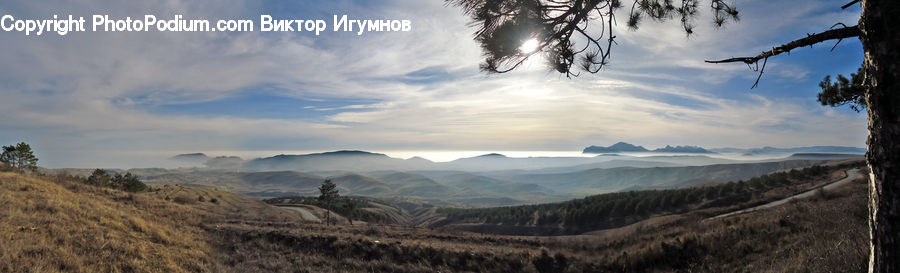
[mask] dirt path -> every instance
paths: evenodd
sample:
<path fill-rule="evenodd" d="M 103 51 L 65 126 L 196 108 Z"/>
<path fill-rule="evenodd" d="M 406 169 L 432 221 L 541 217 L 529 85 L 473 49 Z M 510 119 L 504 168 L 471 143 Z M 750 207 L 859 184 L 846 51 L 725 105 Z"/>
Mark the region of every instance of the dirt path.
<path fill-rule="evenodd" d="M 846 171 L 847 176 L 844 178 L 835 182 L 828 184 L 822 187 L 811 190 L 783 199 L 754 207 L 723 214 L 708 219 L 713 219 L 722 218 L 735 215 L 778 206 L 789 202 L 796 199 L 808 198 L 814 196 L 820 188 L 826 190 L 830 190 L 855 180 L 863 177 L 859 172 L 860 168 L 855 168 Z"/>
<path fill-rule="evenodd" d="M 317 222 L 321 222 L 320 218 L 319 218 L 307 210 L 303 208 L 299 207 L 285 206 L 281 206 L 281 208 L 283 208 L 299 212 L 304 220 L 309 221 Z"/>

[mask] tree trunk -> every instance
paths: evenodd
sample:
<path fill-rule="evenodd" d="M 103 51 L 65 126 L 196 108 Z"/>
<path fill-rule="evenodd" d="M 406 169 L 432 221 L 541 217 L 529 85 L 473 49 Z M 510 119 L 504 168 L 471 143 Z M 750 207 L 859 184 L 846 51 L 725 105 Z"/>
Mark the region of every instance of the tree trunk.
<path fill-rule="evenodd" d="M 867 141 L 868 149 L 866 157 L 868 165 L 872 172 L 870 176 L 870 217 L 869 224 L 871 237 L 869 271 L 875 273 L 900 272 L 900 164 L 900 107 L 900 0 L 862 0 L 862 11 L 859 25 L 862 32 L 861 39 L 865 55 L 866 100 L 868 108 L 868 122 L 869 136 Z"/>

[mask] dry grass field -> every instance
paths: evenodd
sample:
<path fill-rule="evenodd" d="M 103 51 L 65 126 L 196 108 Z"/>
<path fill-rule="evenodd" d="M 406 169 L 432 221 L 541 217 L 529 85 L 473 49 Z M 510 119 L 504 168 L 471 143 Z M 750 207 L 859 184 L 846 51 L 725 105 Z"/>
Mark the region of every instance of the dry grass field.
<path fill-rule="evenodd" d="M 705 220 L 708 214 L 691 212 L 589 235 L 549 237 L 504 236 L 486 235 L 443 229 L 374 225 L 327 225 L 304 222 L 298 213 L 221 191 L 172 185 L 152 187 L 150 191 L 134 194 L 85 185 L 68 176 L 30 176 L 0 172 L 0 272 L 418 272 L 858 272 L 864 268 L 866 253 L 866 230 L 865 183 L 852 183 L 834 192 L 774 208 L 721 219 Z"/>

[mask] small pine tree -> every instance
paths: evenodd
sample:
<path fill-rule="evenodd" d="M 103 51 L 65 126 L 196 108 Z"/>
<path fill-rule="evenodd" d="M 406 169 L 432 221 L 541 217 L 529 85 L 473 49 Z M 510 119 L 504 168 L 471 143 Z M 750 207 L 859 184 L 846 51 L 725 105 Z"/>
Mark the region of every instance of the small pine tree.
<path fill-rule="evenodd" d="M 132 174 L 130 172 L 125 174 L 122 178 L 121 186 L 124 191 L 132 192 L 136 192 L 143 191 L 147 189 L 147 185 L 139 180 L 137 176 Z"/>
<path fill-rule="evenodd" d="M 319 188 L 320 192 L 320 196 L 318 197 L 318 201 L 325 206 L 326 210 L 326 225 L 331 223 L 330 211 L 333 203 L 339 196 L 336 186 L 330 179 L 326 179 L 323 183 Z"/>
<path fill-rule="evenodd" d="M 351 199 L 347 199 L 347 201 L 343 206 L 346 212 L 346 216 L 348 220 L 350 225 L 352 226 L 353 224 L 352 220 L 355 213 L 358 207 L 357 203 L 353 200 Z"/>

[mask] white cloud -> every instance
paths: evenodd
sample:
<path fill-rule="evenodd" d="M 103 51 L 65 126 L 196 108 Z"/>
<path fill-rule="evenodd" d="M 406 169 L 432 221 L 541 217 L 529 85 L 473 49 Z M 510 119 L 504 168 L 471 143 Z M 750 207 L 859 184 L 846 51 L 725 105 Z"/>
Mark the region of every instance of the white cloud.
<path fill-rule="evenodd" d="M 476 72 L 481 54 L 464 15 L 438 1 L 399 0 L 368 12 L 386 17 L 414 20 L 413 33 L 370 33 L 360 37 L 349 34 L 324 33 L 320 38 L 304 34 L 222 33 L 75 33 L 62 37 L 46 36 L 25 38 L 16 33 L 0 33 L 0 61 L 8 65 L 0 69 L 0 97 L 0 140 L 9 142 L 21 140 L 34 142 L 50 167 L 146 161 L 132 153 L 103 157 L 113 151 L 158 151 L 163 154 L 192 151 L 266 148 L 291 150 L 336 147 L 424 149 L 579 149 L 585 145 L 627 140 L 651 145 L 686 144 L 713 146 L 735 146 L 823 144 L 859 145 L 866 129 L 862 117 L 814 107 L 804 102 L 740 95 L 724 96 L 723 83 L 735 77 L 756 77 L 742 66 L 704 64 L 703 59 L 751 53 L 784 35 L 778 28 L 811 29 L 836 17 L 853 20 L 849 13 L 822 14 L 809 19 L 821 2 L 795 0 L 789 3 L 747 2 L 743 22 L 715 31 L 701 18 L 697 36 L 686 39 L 676 24 L 646 24 L 634 33 L 621 27 L 612 65 L 600 74 L 568 79 L 547 71 L 538 58 L 512 74 L 487 76 Z M 212 116 L 158 115 L 137 106 L 214 101 L 257 86 L 272 86 L 278 95 L 309 99 L 372 99 L 376 103 L 308 108 L 339 112 L 324 119 L 286 119 Z M 255 18 L 262 8 L 257 1 L 237 1 L 215 6 L 208 2 L 167 0 L 135 2 L 87 0 L 79 2 L 54 1 L 11 4 L 0 9 L 22 16 L 46 16 L 51 13 L 96 14 L 96 7 L 120 16 L 146 14 L 183 14 L 201 18 Z M 796 80 L 810 76 L 803 67 L 779 63 L 770 67 L 781 77 Z M 432 82 L 403 81 L 430 79 L 407 74 L 432 69 L 437 74 Z M 778 21 L 758 14 L 772 11 L 767 5 L 789 5 L 775 10 Z"/>

